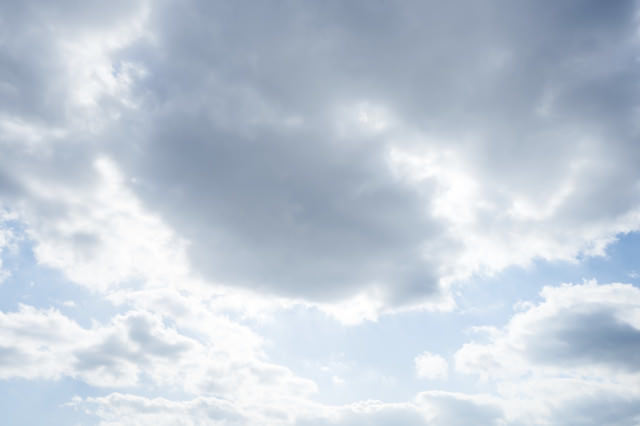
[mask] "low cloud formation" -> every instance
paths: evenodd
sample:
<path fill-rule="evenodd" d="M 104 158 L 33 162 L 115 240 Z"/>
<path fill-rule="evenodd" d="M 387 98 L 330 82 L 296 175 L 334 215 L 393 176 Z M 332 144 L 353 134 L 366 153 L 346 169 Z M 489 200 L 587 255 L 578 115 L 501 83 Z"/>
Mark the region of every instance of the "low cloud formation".
<path fill-rule="evenodd" d="M 493 378 L 495 371 L 507 372 L 521 368 L 556 368 L 566 372 L 586 368 L 599 368 L 608 369 L 612 372 L 640 372 L 637 349 L 640 342 L 640 290 L 629 284 L 618 284 L 598 285 L 594 280 L 581 285 L 566 285 L 559 287 L 545 287 L 541 294 L 544 300 L 540 305 L 526 306 L 524 311 L 516 314 L 504 329 L 487 329 L 490 344 L 469 343 L 456 354 L 456 364 L 462 371 L 481 372 Z"/>
<path fill-rule="evenodd" d="M 98 387 L 131 389 L 142 386 L 158 389 L 174 389 L 175 391 L 213 395 L 224 394 L 228 400 L 244 400 L 242 389 L 251 389 L 252 398 L 263 400 L 290 395 L 305 396 L 315 391 L 315 385 L 310 381 L 296 377 L 285 367 L 268 362 L 260 347 L 260 338 L 247 329 L 222 317 L 209 314 L 205 326 L 217 328 L 215 332 L 206 334 L 208 338 L 197 337 L 197 331 L 192 329 L 186 334 L 196 334 L 194 338 L 181 333 L 174 327 L 166 325 L 165 321 L 176 322 L 170 317 L 164 317 L 144 311 L 133 311 L 113 317 L 107 324 L 84 328 L 55 309 L 44 310 L 22 305 L 18 312 L 0 313 L 0 332 L 3 344 L 0 348 L 0 377 L 5 379 L 17 377 L 29 379 L 58 379 L 62 377 L 72 377 Z M 189 330 L 188 321 L 179 324 Z"/>
<path fill-rule="evenodd" d="M 487 335 L 488 343 L 467 343 L 455 355 L 456 370 L 466 373 L 477 374 L 482 378 L 496 383 L 499 391 L 505 398 L 519 401 L 520 407 L 513 410 L 537 412 L 542 419 L 550 418 L 553 424 L 636 424 L 640 416 L 640 367 L 637 348 L 640 343 L 640 289 L 628 284 L 598 284 L 593 281 L 580 285 L 565 285 L 558 287 L 545 287 L 541 294 L 544 299 L 539 305 L 525 305 L 523 311 L 515 314 L 503 329 L 479 329 Z"/>
<path fill-rule="evenodd" d="M 199 398 L 189 401 L 180 402 L 172 401 L 162 398 L 149 399 L 144 397 L 127 394 L 114 393 L 105 397 L 91 398 L 84 400 L 77 398 L 68 405 L 79 407 L 90 413 L 98 413 L 101 419 L 100 425 L 105 426 L 122 424 L 123 419 L 127 419 L 128 424 L 152 424 L 161 426 L 168 425 L 181 425 L 185 426 L 203 424 L 209 424 L 217 426 L 232 426 L 249 425 L 248 420 L 240 414 L 238 409 L 228 402 L 215 398 Z"/>
<path fill-rule="evenodd" d="M 3 340 L 10 343 L 2 352 L 2 377 L 47 378 L 71 376 L 97 386 L 135 389 L 142 385 L 157 389 L 175 389 L 198 397 L 182 400 L 160 398 L 150 399 L 139 395 L 112 393 L 104 397 L 75 399 L 70 405 L 101 418 L 104 424 L 115 424 L 125 418 L 133 424 L 151 421 L 168 424 L 179 418 L 185 425 L 206 423 L 236 425 L 263 424 L 303 426 L 365 424 L 451 425 L 475 423 L 500 425 L 539 424 L 636 424 L 639 417 L 640 390 L 637 386 L 639 374 L 635 352 L 628 349 L 638 340 L 640 326 L 638 322 L 638 288 L 625 284 L 588 284 L 545 287 L 542 293 L 544 301 L 538 304 L 524 303 L 504 328 L 479 328 L 487 337 L 488 343 L 467 343 L 454 355 L 457 373 L 476 374 L 497 389 L 493 396 L 428 390 L 405 402 L 362 401 L 342 406 L 317 403 L 312 396 L 316 386 L 310 381 L 296 377 L 287 369 L 267 361 L 261 351 L 261 341 L 247 329 L 221 318 L 216 321 L 208 309 L 198 312 L 198 303 L 190 303 L 197 310 L 186 317 L 163 320 L 149 313 L 133 312 L 115 317 L 106 325 L 85 329 L 55 310 L 38 310 L 24 305 L 18 312 L 1 315 Z M 416 360 L 417 367 L 428 365 L 430 378 L 440 378 L 447 370 L 436 370 L 434 365 L 447 364 L 445 359 L 430 353 L 422 353 Z M 594 337 L 587 348 L 581 335 L 592 329 Z M 171 320 L 185 332 L 181 333 L 162 323 Z M 160 307 L 162 296 L 152 303 Z"/>
<path fill-rule="evenodd" d="M 408 426 L 460 426 L 475 423 L 489 426 L 504 424 L 502 410 L 497 399 L 481 395 L 474 396 L 448 392 L 439 392 L 434 391 L 421 393 L 410 403 L 385 403 L 378 401 L 365 401 L 345 406 L 329 406 L 317 404 L 310 404 L 289 412 L 298 411 L 297 420 L 290 416 L 273 416 L 278 411 L 271 411 L 272 417 L 261 417 L 251 413 L 243 413 L 241 408 L 215 398 L 200 397 L 189 401 L 171 401 L 161 398 L 152 399 L 125 394 L 111 394 L 105 397 L 80 399 L 75 399 L 70 405 L 97 415 L 102 419 L 101 425 L 117 424 L 125 417 L 130 424 L 146 424 L 152 422 L 159 425 L 196 425 L 201 424 L 249 426 L 258 422 L 265 425 L 319 426 L 324 425 L 345 426 L 349 425 L 388 426 L 401 424 Z"/>

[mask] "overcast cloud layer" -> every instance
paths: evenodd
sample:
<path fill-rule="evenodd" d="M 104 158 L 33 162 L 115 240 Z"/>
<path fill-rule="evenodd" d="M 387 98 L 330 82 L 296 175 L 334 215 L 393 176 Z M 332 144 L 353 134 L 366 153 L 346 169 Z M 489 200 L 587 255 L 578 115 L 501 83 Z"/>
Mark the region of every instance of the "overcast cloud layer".
<path fill-rule="evenodd" d="M 82 383 L 95 391 L 70 397 L 64 406 L 103 424 L 337 425 L 574 424 L 640 424 L 640 294 L 636 285 L 602 281 L 593 270 L 580 270 L 581 278 L 597 280 L 567 285 L 540 272 L 536 292 L 523 292 L 516 312 L 506 311 L 499 320 L 476 318 L 470 327 L 457 302 L 464 297 L 477 311 L 487 299 L 500 306 L 514 302 L 488 284 L 481 302 L 466 298 L 466 289 L 518 267 L 537 269 L 541 263 L 582 266 L 640 229 L 640 115 L 638 3 L 634 1 L 576 1 L 322 2 L 114 1 L 56 2 L 7 0 L 0 3 L 0 286 L 8 293 L 0 314 L 0 379 Z M 293 312 L 340 329 L 387 321 L 417 321 L 407 311 L 445 323 L 421 350 L 389 349 L 388 366 L 402 360 L 424 387 L 410 397 L 380 402 L 365 395 L 339 403 L 328 402 L 322 383 L 299 372 L 305 362 L 286 364 L 276 353 L 304 353 L 299 347 L 282 349 L 268 331 L 290 326 L 287 333 L 299 333 L 303 326 L 282 320 Z M 364 347 L 360 359 L 344 360 L 346 348 L 335 348 L 331 366 L 322 367 L 335 388 L 351 386 L 376 354 Z M 62 282 L 74 290 L 47 301 L 37 282 Z M 318 334 L 318 345 L 329 347 L 334 339 Z M 442 343 L 448 334 L 456 336 L 456 345 Z M 94 313 L 89 306 L 109 306 Z"/>

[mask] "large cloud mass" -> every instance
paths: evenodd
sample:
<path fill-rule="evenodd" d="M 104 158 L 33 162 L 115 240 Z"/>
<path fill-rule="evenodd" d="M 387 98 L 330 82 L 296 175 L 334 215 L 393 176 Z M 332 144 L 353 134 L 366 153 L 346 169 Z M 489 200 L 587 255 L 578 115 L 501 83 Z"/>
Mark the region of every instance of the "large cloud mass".
<path fill-rule="evenodd" d="M 91 189 L 98 178 L 90 165 L 102 154 L 118 164 L 136 196 L 190 244 L 188 255 L 192 266 L 210 280 L 323 303 L 366 293 L 379 306 L 395 307 L 442 301 L 442 286 L 471 273 L 495 271 L 536 258 L 570 259 L 582 253 L 598 253 L 618 233 L 638 229 L 637 47 L 635 2 L 564 2 L 553 7 L 524 2 L 412 2 L 397 4 L 343 3 L 262 3 L 258 5 L 165 1 L 121 3 L 106 14 L 92 4 L 67 14 L 63 6 L 4 3 L 3 21 L 25 23 L 23 29 L 3 24 L 4 100 L 0 126 L 3 151 L 1 188 L 4 200 L 23 200 L 26 212 L 64 221 L 69 202 L 44 196 L 43 183 Z M 90 231 L 76 235 L 77 250 L 83 250 L 97 237 Z"/>
<path fill-rule="evenodd" d="M 330 425 L 581 424 L 638 424 L 640 417 L 640 293 L 634 285 L 588 283 L 544 288 L 540 303 L 527 302 L 501 327 L 481 327 L 486 339 L 463 344 L 448 336 L 423 336 L 430 343 L 412 353 L 390 356 L 387 363 L 404 363 L 419 387 L 447 381 L 445 390 L 406 391 L 402 401 L 336 402 L 313 381 L 266 353 L 277 345 L 260 333 L 289 306 L 317 314 L 317 309 L 351 324 L 414 308 L 450 309 L 456 305 L 452 287 L 471 277 L 491 274 L 538 260 L 579 260 L 603 253 L 619 235 L 640 230 L 638 3 L 565 0 L 552 3 L 509 1 L 300 2 L 294 1 L 247 3 L 194 0 L 56 2 L 8 0 L 0 4 L 0 268 L 0 289 L 10 297 L 0 312 L 0 379 L 80 381 L 97 393 L 78 396 L 69 404 L 110 424 Z M 89 298 L 110 304 L 104 313 L 35 293 L 48 284 L 55 289 L 58 270 Z M 455 335 L 470 316 L 455 311 L 441 331 Z M 350 384 L 326 367 L 333 391 Z M 330 346 L 319 331 L 312 346 Z"/>

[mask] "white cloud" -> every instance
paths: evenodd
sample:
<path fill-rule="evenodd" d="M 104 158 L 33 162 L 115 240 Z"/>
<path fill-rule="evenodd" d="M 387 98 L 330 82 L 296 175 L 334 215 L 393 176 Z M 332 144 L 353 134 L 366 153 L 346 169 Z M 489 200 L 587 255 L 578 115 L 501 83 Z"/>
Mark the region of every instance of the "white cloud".
<path fill-rule="evenodd" d="M 163 380 L 165 374 L 170 372 L 169 366 L 193 345 L 192 341 L 161 325 L 156 318 L 148 314 L 134 312 L 115 317 L 106 325 L 94 324 L 93 328 L 84 328 L 55 309 L 37 309 L 31 306 L 21 305 L 19 311 L 0 314 L 3 349 L 2 378 L 14 377 L 56 379 L 65 376 L 78 378 L 96 386 L 132 386 L 140 383 L 142 370 L 156 370 L 152 380 L 157 381 Z"/>
<path fill-rule="evenodd" d="M 640 369 L 640 365 L 634 355 L 633 345 L 637 344 L 635 335 L 640 336 L 640 290 L 628 284 L 615 284 L 599 285 L 593 280 L 580 285 L 564 285 L 560 287 L 545 287 L 541 293 L 544 300 L 541 304 L 525 307 L 524 311 L 516 313 L 503 330 L 495 330 L 489 335 L 490 344 L 472 343 L 466 344 L 456 355 L 456 365 L 459 370 L 471 372 L 483 372 L 491 377 L 494 373 L 513 376 L 518 370 L 556 368 L 566 374 L 571 371 L 584 372 L 583 368 L 605 368 L 614 371 L 622 370 L 630 372 Z"/>
<path fill-rule="evenodd" d="M 135 395 L 114 393 L 104 397 L 82 399 L 78 397 L 69 405 L 78 407 L 89 413 L 94 413 L 101 418 L 100 426 L 115 425 L 140 425 L 144 424 L 167 425 L 189 425 L 210 424 L 218 426 L 243 425 L 249 424 L 238 408 L 229 402 L 212 397 L 202 397 L 189 401 L 173 401 L 162 398 L 150 399 Z"/>
<path fill-rule="evenodd" d="M 545 287 L 541 293 L 544 300 L 537 305 L 529 304 L 522 311 L 515 314 L 503 329 L 484 329 L 488 343 L 467 343 L 459 349 L 455 356 L 456 369 L 461 372 L 475 374 L 496 384 L 498 391 L 511 405 L 509 412 L 516 418 L 529 415 L 554 424 L 635 424 L 640 415 L 640 411 L 632 408 L 640 403 L 640 364 L 638 356 L 640 337 L 640 290 L 628 284 L 597 284 L 594 280 L 580 285 L 565 285 L 558 287 Z"/>
<path fill-rule="evenodd" d="M 475 395 L 435 391 L 423 392 L 411 401 L 396 403 L 365 401 L 343 406 L 322 405 L 312 402 L 309 394 L 293 386 L 281 387 L 275 377 L 288 378 L 287 369 L 254 361 L 248 371 L 243 366 L 242 355 L 259 349 L 259 343 L 254 348 L 241 346 L 251 338 L 234 339 L 237 333 L 209 335 L 208 341 L 220 344 L 241 362 L 212 370 L 204 366 L 207 361 L 196 361 L 207 373 L 222 380 L 212 386 L 202 383 L 190 388 L 189 369 L 183 363 L 183 359 L 198 360 L 193 352 L 172 359 L 171 365 L 156 364 L 160 371 L 148 366 L 143 370 L 157 381 L 173 368 L 179 370 L 181 378 L 187 377 L 184 388 L 206 395 L 192 400 L 176 401 L 161 398 L 147 399 L 139 396 L 114 394 L 100 398 L 77 399 L 73 404 L 98 416 L 105 424 L 142 423 L 157 419 L 160 424 L 168 424 L 177 419 L 188 425 L 206 423 L 222 424 L 311 425 L 383 424 L 450 425 L 478 422 L 485 424 L 525 424 L 534 421 L 541 424 L 633 424 L 639 414 L 636 409 L 640 391 L 636 386 L 638 374 L 633 352 L 627 345 L 634 344 L 633 333 L 638 334 L 637 288 L 621 284 L 601 285 L 590 283 L 545 288 L 542 293 L 544 300 L 541 304 L 522 304 L 521 309 L 503 329 L 484 328 L 489 344 L 471 343 L 462 347 L 456 355 L 456 370 L 480 374 L 497 386 L 499 396 Z M 145 341 L 145 351 L 161 353 L 177 341 L 159 322 L 154 327 L 145 318 L 141 334 L 125 345 L 111 344 L 111 348 L 130 347 Z M 427 353 L 416 357 L 416 369 L 427 368 L 424 374 L 432 378 L 442 378 L 447 370 L 446 360 L 436 355 Z M 178 319 L 178 325 L 191 335 L 197 335 L 197 323 L 206 324 L 209 330 L 213 321 L 207 315 L 206 305 L 202 305 L 202 310 Z M 113 321 L 108 335 L 131 340 L 132 322 L 140 319 L 135 314 Z M 129 362 L 139 356 L 131 349 L 125 354 L 111 350 L 103 352 L 103 362 L 110 353 L 121 362 Z M 206 396 L 208 392 L 225 394 L 225 401 Z M 194 302 L 175 297 L 177 305 Z M 129 327 L 127 334 L 116 330 L 125 324 Z M 224 352 L 216 352 L 215 358 L 225 357 Z M 588 339 L 584 340 L 582 330 L 588 331 Z M 170 385 L 171 379 L 165 379 L 164 386 Z M 255 378 L 247 380 L 249 370 Z M 241 396 L 249 390 L 251 398 Z M 608 344 L 613 337 L 618 345 Z M 149 337 L 154 335 L 162 344 Z M 629 332 L 631 340 L 624 340 Z"/>
<path fill-rule="evenodd" d="M 23 305 L 18 312 L 0 313 L 2 341 L 2 365 L 0 377 L 7 379 L 12 377 L 56 379 L 64 376 L 78 379 L 95 386 L 128 388 L 141 385 L 203 395 L 224 394 L 227 399 L 244 402 L 253 399 L 265 404 L 272 399 L 304 396 L 314 392 L 315 386 L 311 381 L 296 377 L 289 369 L 269 362 L 260 347 L 261 339 L 246 328 L 221 317 L 210 314 L 197 330 L 185 330 L 192 338 L 165 323 L 176 319 L 142 311 L 131 311 L 114 317 L 106 324 L 95 323 L 91 328 L 84 328 L 55 309 L 45 310 Z M 189 326 L 189 321 L 177 324 Z"/>
<path fill-rule="evenodd" d="M 123 178 L 112 162 L 103 157 L 94 162 L 97 178 L 96 186 L 84 192 L 40 183 L 32 185 L 31 193 L 37 194 L 42 203 L 53 199 L 65 206 L 64 216 L 58 218 L 40 217 L 29 211 L 25 212 L 30 234 L 35 243 L 34 252 L 39 262 L 59 269 L 65 272 L 69 278 L 77 283 L 105 291 L 112 287 L 136 279 L 170 282 L 188 278 L 188 266 L 184 253 L 186 242 L 179 238 L 158 218 L 144 209 L 123 183 Z"/>
<path fill-rule="evenodd" d="M 442 356 L 426 351 L 414 358 L 416 370 L 418 377 L 431 380 L 441 379 L 443 380 L 447 378 L 448 374 L 448 362 Z"/>
<path fill-rule="evenodd" d="M 76 407 L 101 418 L 101 425 L 123 424 L 147 424 L 151 422 L 161 425 L 177 424 L 186 425 L 212 424 L 217 425 L 247 425 L 258 424 L 278 426 L 291 425 L 299 426 L 342 425 L 366 425 L 377 426 L 402 424 L 408 426 L 449 426 L 474 424 L 493 425 L 504 424 L 500 400 L 484 395 L 466 395 L 457 393 L 432 391 L 419 393 L 414 400 L 406 403 L 385 403 L 378 401 L 364 401 L 342 406 L 332 406 L 316 404 L 302 404 L 296 407 L 290 407 L 288 416 L 275 408 L 259 412 L 215 398 L 199 397 L 192 400 L 173 401 L 162 398 L 151 399 L 134 395 L 113 393 L 105 397 L 91 398 L 77 398 L 70 404 Z"/>
<path fill-rule="evenodd" d="M 0 331 L 2 344 L 0 346 L 0 377 L 4 379 L 18 377 L 29 379 L 42 378 L 55 379 L 64 375 L 69 374 L 73 360 L 70 356 L 74 347 L 85 339 L 86 333 L 79 325 L 56 310 L 39 310 L 29 306 L 21 305 L 18 312 L 10 313 L 0 312 Z"/>
<path fill-rule="evenodd" d="M 502 404 L 504 403 L 498 398 L 487 395 L 477 395 L 452 392 L 438 391 L 427 391 L 419 394 L 416 398 L 417 402 L 427 418 L 427 424 L 432 425 L 464 425 L 473 424 L 500 425 L 505 424 Z"/>

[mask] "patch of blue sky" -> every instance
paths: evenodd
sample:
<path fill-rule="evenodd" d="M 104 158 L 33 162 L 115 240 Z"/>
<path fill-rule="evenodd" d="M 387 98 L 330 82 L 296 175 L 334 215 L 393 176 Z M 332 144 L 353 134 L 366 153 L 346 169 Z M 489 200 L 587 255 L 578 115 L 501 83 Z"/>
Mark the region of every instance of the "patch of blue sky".
<path fill-rule="evenodd" d="M 0 381 L 0 413 L 11 413 L 10 419 L 6 418 L 2 421 L 10 421 L 9 425 L 16 426 L 51 425 L 92 425 L 97 423 L 96 418 L 68 405 L 75 395 L 90 396 L 98 396 L 101 392 L 82 382 L 69 378 L 62 378 L 57 380 L 35 380 L 13 379 Z"/>
<path fill-rule="evenodd" d="M 3 250 L 2 255 L 2 263 L 3 269 L 9 272 L 9 276 L 0 285 L 0 309 L 4 312 L 16 311 L 21 303 L 23 304 L 45 309 L 52 307 L 57 309 L 84 327 L 90 327 L 92 320 L 106 321 L 122 309 L 84 287 L 70 281 L 60 271 L 38 263 L 34 255 L 32 242 L 20 228 L 14 228 L 15 233 L 21 237 L 16 243 L 16 250 Z"/>
<path fill-rule="evenodd" d="M 596 279 L 599 283 L 622 282 L 638 285 L 640 281 L 634 272 L 640 269 L 636 259 L 640 249 L 640 233 L 621 234 L 607 249 L 606 255 L 584 257 L 575 262 L 551 262 L 539 260 L 527 267 L 511 267 L 491 277 L 476 277 L 462 284 L 463 290 L 457 296 L 458 308 L 451 312 L 408 312 L 382 317 L 376 322 L 366 322 L 352 326 L 345 326 L 319 311 L 300 308 L 282 312 L 273 320 L 262 325 L 260 331 L 270 342 L 267 349 L 272 360 L 290 367 L 296 374 L 313 379 L 319 386 L 318 400 L 327 403 L 347 403 L 360 399 L 376 399 L 388 401 L 400 401 L 410 399 L 418 392 L 432 389 L 471 392 L 491 392 L 493 385 L 455 372 L 452 356 L 463 344 L 473 340 L 481 341 L 483 336 L 472 331 L 475 326 L 504 326 L 515 313 L 519 302 L 541 302 L 540 292 L 544 286 L 555 286 L 565 283 L 581 284 L 584 280 Z M 425 351 L 441 355 L 449 362 L 448 378 L 431 380 L 416 377 L 414 357 Z"/>
<path fill-rule="evenodd" d="M 636 233 L 619 234 L 616 240 L 608 246 L 604 256 L 581 256 L 576 262 L 536 260 L 526 267 L 512 266 L 491 277 L 477 277 L 462 284 L 463 290 L 458 296 L 457 301 L 461 313 L 470 317 L 476 322 L 481 321 L 483 325 L 502 325 L 506 316 L 511 316 L 515 304 L 522 301 L 533 302 L 541 302 L 540 291 L 544 286 L 556 286 L 563 283 L 580 284 L 586 280 L 594 279 L 600 284 L 616 282 L 638 285 L 640 281 L 637 271 L 640 267 L 638 263 L 638 253 L 640 253 L 640 234 Z"/>
<path fill-rule="evenodd" d="M 272 343 L 266 348 L 273 361 L 289 366 L 296 374 L 313 379 L 319 387 L 318 401 L 334 404 L 348 403 L 361 399 L 375 399 L 387 401 L 405 401 L 414 397 L 417 392 L 433 389 L 450 391 L 471 390 L 488 390 L 485 384 L 477 385 L 471 377 L 455 375 L 451 359 L 456 350 L 470 338 L 469 329 L 476 324 L 477 318 L 458 312 L 406 312 L 380 318 L 377 322 L 365 322 L 358 325 L 345 326 L 317 311 L 298 309 L 281 314 L 260 331 Z M 425 350 L 442 356 L 450 362 L 448 378 L 428 380 L 416 377 L 414 358 Z M 509 316 L 504 316 L 505 323 Z"/>

